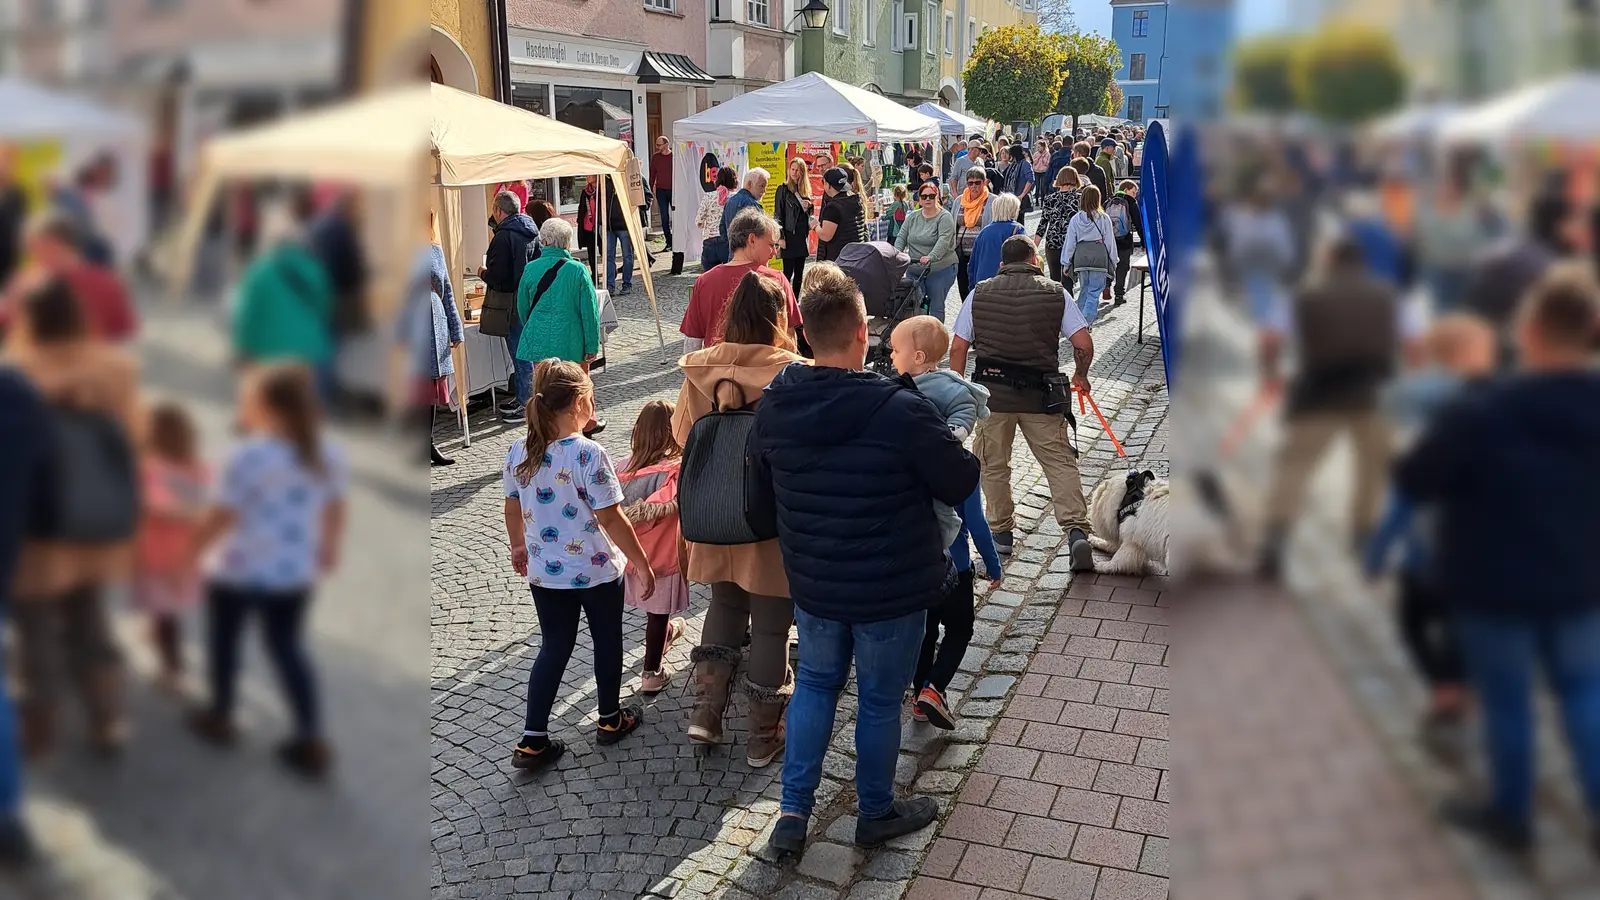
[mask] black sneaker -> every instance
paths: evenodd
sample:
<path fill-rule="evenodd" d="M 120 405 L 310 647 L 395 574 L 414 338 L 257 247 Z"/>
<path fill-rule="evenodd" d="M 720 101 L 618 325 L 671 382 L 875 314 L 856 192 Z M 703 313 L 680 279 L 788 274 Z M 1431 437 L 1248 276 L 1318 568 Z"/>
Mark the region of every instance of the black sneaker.
<path fill-rule="evenodd" d="M 533 738 L 525 736 L 513 750 L 512 766 L 518 770 L 537 771 L 548 767 L 553 764 L 564 754 L 566 747 L 564 743 L 558 740 L 548 739 L 540 744 Z"/>
<path fill-rule="evenodd" d="M 1447 823 L 1482 839 L 1505 852 L 1515 855 L 1522 855 L 1531 851 L 1533 840 L 1532 830 L 1529 824 L 1516 822 L 1486 803 L 1457 799 L 1446 802 L 1441 809 L 1441 816 Z"/>
<path fill-rule="evenodd" d="M 518 400 L 513 393 L 505 399 L 501 401 L 497 407 L 500 412 L 517 411 L 522 410 L 525 404 Z"/>
<path fill-rule="evenodd" d="M 808 829 L 808 819 L 790 815 L 780 815 L 774 826 L 769 842 L 770 848 L 777 853 L 798 856 L 803 853 Z"/>
<path fill-rule="evenodd" d="M 30 833 L 19 815 L 0 823 L 0 868 L 20 868 L 25 867 L 36 860 L 36 850 Z"/>
<path fill-rule="evenodd" d="M 992 536 L 997 553 L 1001 555 L 1011 555 L 1013 548 L 1013 532 L 1009 531 L 994 532 Z"/>
<path fill-rule="evenodd" d="M 527 418 L 525 410 L 520 406 L 513 409 L 503 409 L 499 410 L 500 417 L 504 422 L 512 424 L 522 424 L 526 422 Z"/>
<path fill-rule="evenodd" d="M 896 838 L 916 832 L 929 825 L 937 818 L 938 810 L 936 802 L 930 798 L 918 798 L 910 800 L 894 800 L 892 812 L 886 817 L 875 819 L 858 819 L 855 842 L 861 848 L 874 848 Z"/>
<path fill-rule="evenodd" d="M 637 705 L 622 706 L 618 713 L 609 720 L 603 718 L 597 728 L 597 738 L 599 745 L 615 745 L 642 724 L 642 707 Z"/>
<path fill-rule="evenodd" d="M 1093 549 L 1089 542 L 1086 534 L 1080 529 L 1074 528 L 1069 531 L 1068 538 L 1069 552 L 1071 560 L 1071 571 L 1077 573 L 1094 571 Z"/>

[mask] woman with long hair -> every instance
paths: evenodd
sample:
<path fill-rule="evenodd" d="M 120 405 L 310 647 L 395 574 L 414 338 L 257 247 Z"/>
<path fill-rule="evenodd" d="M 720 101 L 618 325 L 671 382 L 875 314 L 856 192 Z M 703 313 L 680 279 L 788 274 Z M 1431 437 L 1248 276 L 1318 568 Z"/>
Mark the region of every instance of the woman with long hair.
<path fill-rule="evenodd" d="M 1079 212 L 1069 221 L 1063 253 L 1063 266 L 1069 263 L 1077 282 L 1077 301 L 1087 323 L 1092 327 L 1097 316 L 1101 299 L 1109 299 L 1109 279 L 1115 271 L 1118 255 L 1114 229 L 1109 216 L 1104 210 L 1100 190 L 1092 184 L 1082 188 Z"/>
<path fill-rule="evenodd" d="M 779 254 L 784 272 L 788 278 L 795 293 L 799 294 L 806 261 L 810 254 L 809 239 L 815 206 L 811 193 L 809 170 L 803 159 L 795 158 L 788 164 L 786 180 L 776 189 L 775 210 L 780 229 Z"/>
<path fill-rule="evenodd" d="M 728 261 L 731 255 L 727 238 L 721 231 L 724 208 L 729 197 L 739 189 L 738 173 L 732 167 L 724 166 L 717 171 L 715 190 L 703 196 L 696 217 L 696 224 L 703 236 L 701 263 L 703 271 Z"/>
<path fill-rule="evenodd" d="M 702 628 L 701 644 L 693 650 L 696 701 L 687 734 L 692 742 L 719 743 L 733 675 L 747 628 L 751 636 L 745 691 L 749 699 L 750 735 L 746 754 L 751 767 L 763 767 L 782 754 L 784 744 L 783 715 L 793 676 L 788 667 L 787 638 L 793 615 L 788 583 L 777 539 L 742 545 L 687 544 L 687 580 L 711 585 L 711 603 Z M 737 408 L 757 401 L 771 380 L 787 365 L 806 361 L 795 352 L 787 319 L 787 295 L 778 282 L 751 271 L 740 282 L 724 314 L 723 342 L 686 355 L 679 363 L 686 376 L 673 417 L 673 435 L 684 446 L 696 421 L 716 408 Z"/>

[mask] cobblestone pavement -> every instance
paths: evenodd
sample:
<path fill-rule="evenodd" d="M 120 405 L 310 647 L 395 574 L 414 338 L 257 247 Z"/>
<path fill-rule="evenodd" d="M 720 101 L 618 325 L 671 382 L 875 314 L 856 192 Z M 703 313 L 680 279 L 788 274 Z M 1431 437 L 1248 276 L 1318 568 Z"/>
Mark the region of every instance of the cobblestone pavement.
<path fill-rule="evenodd" d="M 537 646 L 535 617 L 525 587 L 509 567 L 500 520 L 499 468 L 516 430 L 497 425 L 487 412 L 475 414 L 473 447 L 460 449 L 450 428 L 435 431 L 443 449 L 459 461 L 433 475 L 433 882 L 436 897 L 663 897 L 898 898 L 912 882 L 942 829 L 960 825 L 953 813 L 971 772 L 995 778 L 1006 749 L 1041 753 L 1026 743 L 1048 739 L 1062 766 L 1075 767 L 1074 790 L 1145 791 L 1118 781 L 1120 772 L 1139 782 L 1165 767 L 1159 738 L 1124 763 L 1126 740 L 1146 738 L 1088 725 L 1046 723 L 1061 732 L 1025 734 L 1027 703 L 1051 701 L 1111 716 L 1142 701 L 1147 730 L 1158 728 L 1166 688 L 1116 681 L 1118 659 L 1104 659 L 1106 684 L 1066 674 L 1054 698 L 1026 676 L 1041 647 L 1062 661 L 1078 658 L 1065 644 L 1076 639 L 1086 602 L 1062 597 L 1071 585 L 1038 467 L 1019 440 L 1014 464 L 1021 544 L 997 590 L 983 590 L 975 638 L 952 690 L 961 725 L 949 735 L 908 720 L 897 781 L 902 788 L 938 796 L 944 809 L 941 824 L 865 856 L 848 843 L 853 827 L 853 685 L 842 699 L 833 750 L 828 756 L 808 853 L 794 866 L 780 868 L 764 857 L 765 835 L 776 816 L 780 765 L 753 771 L 742 760 L 743 701 L 736 696 L 729 716 L 733 751 L 698 752 L 682 736 L 692 699 L 683 685 L 689 647 L 697 639 L 708 596 L 697 587 L 689 614 L 689 638 L 668 656 L 679 681 L 647 705 L 645 726 L 623 746 L 600 752 L 593 743 L 591 647 L 582 635 L 558 700 L 553 728 L 569 741 L 569 754 L 554 772 L 530 779 L 511 772 L 507 757 L 521 727 L 528 669 Z M 1108 898 L 1126 884 L 1155 885 L 1165 873 L 1158 837 L 1145 854 L 1143 829 L 1156 830 L 1159 813 L 1152 788 L 1143 822 L 1130 804 L 1126 818 L 1078 831 L 1071 796 L 1030 814 L 1073 827 L 1064 846 L 1033 844 L 1040 874 L 1009 889 L 1051 898 L 1065 865 Z M 1132 330 L 1138 310 L 1130 303 L 1096 327 L 1095 396 L 1130 452 L 1166 473 L 1165 399 L 1156 340 L 1139 345 Z M 661 359 L 645 300 L 637 294 L 618 302 L 622 325 L 610 340 L 611 365 L 595 381 L 608 428 L 601 441 L 620 457 L 636 410 L 649 398 L 675 398 L 680 381 L 676 368 Z M 1078 427 L 1086 490 L 1117 458 L 1091 416 Z M 674 335 L 694 275 L 657 278 L 664 327 Z M 625 658 L 634 685 L 642 651 L 643 617 L 628 611 Z M 1143 874 L 1119 851 L 1139 840 Z M 1147 678 L 1161 677 L 1154 650 L 1142 651 Z M 1120 626 L 1159 635 L 1166 628 L 1135 619 Z M 1011 794 L 1009 784 L 983 801 L 1000 807 Z M 1138 616 L 1165 617 L 1166 610 L 1144 603 Z M 1048 767 L 1033 774 L 1054 788 L 1056 777 Z M 985 865 L 980 845 L 966 871 Z"/>
<path fill-rule="evenodd" d="M 149 684 L 154 661 L 140 623 L 118 598 L 118 632 L 134 671 L 129 699 L 135 735 L 123 759 L 111 764 L 87 755 L 75 708 L 68 708 L 57 754 L 28 772 L 31 818 L 44 852 L 44 864 L 24 881 L 0 882 L 0 896 L 73 900 L 284 900 L 423 897 L 426 877 L 426 767 L 416 741 L 427 709 L 423 660 L 426 654 L 426 513 L 423 469 L 394 449 L 417 444 L 382 431 L 338 429 L 352 466 L 349 534 L 340 571 L 320 590 L 310 620 L 310 638 L 331 742 L 341 755 L 329 785 L 310 786 L 281 770 L 271 748 L 288 731 L 287 717 L 256 637 L 247 638 L 240 702 L 243 733 L 238 749 L 224 754 L 198 742 L 182 726 L 183 703 Z M 212 310 L 165 307 L 152 295 L 144 307 L 143 384 L 149 391 L 186 400 L 201 428 L 208 453 L 226 446 L 233 390 L 223 333 Z M 192 679 L 198 686 L 204 661 L 198 614 L 186 623 Z"/>

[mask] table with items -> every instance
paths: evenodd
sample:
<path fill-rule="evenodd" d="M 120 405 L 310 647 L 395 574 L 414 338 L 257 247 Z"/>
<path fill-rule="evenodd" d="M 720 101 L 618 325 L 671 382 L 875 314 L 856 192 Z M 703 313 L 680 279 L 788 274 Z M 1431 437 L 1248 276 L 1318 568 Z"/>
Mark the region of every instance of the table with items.
<path fill-rule="evenodd" d="M 506 386 L 512 374 L 512 359 L 503 337 L 485 335 L 481 333 L 479 322 L 485 289 L 483 281 L 473 273 L 464 277 L 464 311 L 463 315 L 464 349 L 467 362 L 467 392 L 469 397 Z M 608 335 L 618 327 L 619 321 L 609 290 L 597 289 L 602 348 L 600 364 L 591 368 L 600 368 L 605 354 L 605 346 Z"/>

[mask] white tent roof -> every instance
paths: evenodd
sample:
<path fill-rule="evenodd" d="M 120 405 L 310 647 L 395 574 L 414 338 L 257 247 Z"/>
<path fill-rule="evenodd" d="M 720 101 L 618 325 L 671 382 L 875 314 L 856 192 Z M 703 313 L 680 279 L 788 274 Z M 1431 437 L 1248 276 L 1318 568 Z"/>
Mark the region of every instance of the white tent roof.
<path fill-rule="evenodd" d="M 1442 102 L 1405 107 L 1376 121 L 1369 126 L 1373 136 L 1393 140 L 1403 140 L 1423 138 L 1433 134 L 1441 125 L 1459 112 L 1460 108 L 1455 103 Z"/>
<path fill-rule="evenodd" d="M 812 72 L 740 96 L 695 115 L 679 120 L 672 126 L 675 141 L 881 141 L 885 142 L 937 140 L 941 132 L 940 122 L 879 95 Z"/>
<path fill-rule="evenodd" d="M 1438 137 L 1445 142 L 1456 143 L 1517 138 L 1539 140 L 1592 141 L 1600 137 L 1600 73 L 1578 73 L 1519 89 L 1482 105 L 1462 111 L 1446 119 L 1438 128 Z"/>
<path fill-rule="evenodd" d="M 9 140 L 56 138 L 138 138 L 144 135 L 144 125 L 135 117 L 103 107 L 72 94 L 54 91 L 16 78 L 0 78 L 0 137 Z"/>
<path fill-rule="evenodd" d="M 940 122 L 942 133 L 946 135 L 961 135 L 980 134 L 986 132 L 988 126 L 986 122 L 944 107 L 932 102 L 925 102 L 912 109 Z"/>

